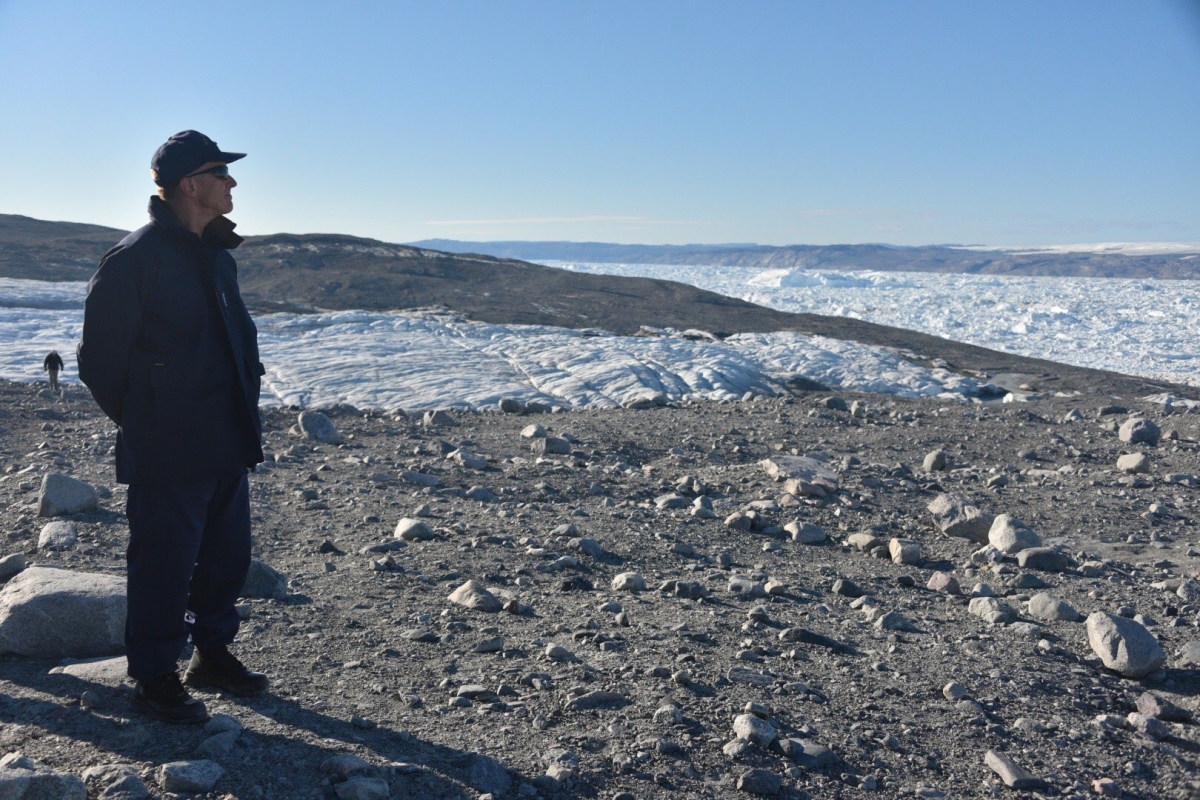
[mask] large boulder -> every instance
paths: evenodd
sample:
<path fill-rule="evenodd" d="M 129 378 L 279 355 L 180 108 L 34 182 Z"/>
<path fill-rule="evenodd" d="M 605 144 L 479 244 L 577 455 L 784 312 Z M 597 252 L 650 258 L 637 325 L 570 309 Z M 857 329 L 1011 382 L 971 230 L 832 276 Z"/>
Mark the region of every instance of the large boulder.
<path fill-rule="evenodd" d="M 50 473 L 44 476 L 39 496 L 39 505 L 38 516 L 43 517 L 51 517 L 93 511 L 98 508 L 98 496 L 93 487 L 69 476 L 57 473 Z"/>
<path fill-rule="evenodd" d="M 250 565 L 240 596 L 247 598 L 274 599 L 281 599 L 287 597 L 287 581 L 286 577 L 264 562 L 255 560 Z"/>
<path fill-rule="evenodd" d="M 1093 650 L 1107 668 L 1127 678 L 1142 678 L 1161 667 L 1166 662 L 1166 655 L 1156 638 L 1144 627 L 1136 621 L 1104 612 L 1094 612 L 1087 619 L 1086 625 L 1090 644 Z"/>
<path fill-rule="evenodd" d="M 0 797 L 4 800 L 87 800 L 87 786 L 78 776 L 43 768 L 19 752 L 12 752 L 0 759 Z"/>
<path fill-rule="evenodd" d="M 327 415 L 317 411 L 305 411 L 300 414 L 298 420 L 298 427 L 303 435 L 307 438 L 328 444 L 339 444 L 342 440 L 339 432 Z"/>
<path fill-rule="evenodd" d="M 991 545 L 1001 552 L 1007 555 L 1014 555 L 1025 549 L 1041 547 L 1043 543 L 1040 537 L 1024 523 L 1009 514 L 1002 514 L 996 517 L 989 530 L 987 540 Z"/>
<path fill-rule="evenodd" d="M 934 498 L 927 507 L 936 525 L 944 534 L 954 537 L 965 538 L 982 544 L 986 542 L 994 517 L 967 502 L 961 495 L 950 493 L 943 493 Z"/>
<path fill-rule="evenodd" d="M 1119 429 L 1119 437 L 1122 442 L 1131 443 L 1144 443 L 1157 446 L 1161 433 L 1158 425 L 1151 420 L 1140 418 L 1132 418 L 1125 421 Z"/>
<path fill-rule="evenodd" d="M 32 567 L 15 576 L 0 592 L 0 653 L 47 658 L 80 658 L 117 655 L 124 651 L 124 630 L 126 611 L 126 588 L 124 578 L 48 567 Z"/>

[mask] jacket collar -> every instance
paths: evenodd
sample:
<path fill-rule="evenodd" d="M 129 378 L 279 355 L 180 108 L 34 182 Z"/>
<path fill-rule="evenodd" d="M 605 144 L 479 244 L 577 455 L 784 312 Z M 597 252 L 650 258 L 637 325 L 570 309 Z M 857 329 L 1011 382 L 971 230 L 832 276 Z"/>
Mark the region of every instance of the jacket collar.
<path fill-rule="evenodd" d="M 224 216 L 218 216 L 207 225 L 203 232 L 203 236 L 197 238 L 207 245 L 214 248 L 233 249 L 238 247 L 245 239 L 234 232 L 235 223 Z M 195 237 L 194 233 L 187 229 L 173 212 L 165 201 L 156 196 L 151 196 L 149 206 L 149 213 L 152 221 L 178 234 Z"/>

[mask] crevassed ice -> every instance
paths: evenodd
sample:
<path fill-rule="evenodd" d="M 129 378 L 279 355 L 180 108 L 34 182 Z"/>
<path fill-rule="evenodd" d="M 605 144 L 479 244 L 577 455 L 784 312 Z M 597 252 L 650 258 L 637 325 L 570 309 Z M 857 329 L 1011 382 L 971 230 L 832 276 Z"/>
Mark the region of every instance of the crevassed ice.
<path fill-rule="evenodd" d="M 850 317 L 922 332 L 993 349 L 1087 367 L 1160 378 L 1200 386 L 1200 328 L 1194 322 L 1200 310 L 1200 281 L 1143 279 L 1068 278 L 897 272 L 764 269 L 741 267 L 571 263 L 547 261 L 542 263 L 591 273 L 660 278 L 682 282 L 780 310 Z"/>
<path fill-rule="evenodd" d="M 343 311 L 318 314 L 271 314 L 257 317 L 262 355 L 268 371 L 264 384 L 264 403 L 320 407 L 345 402 L 364 408 L 490 408 L 506 397 L 569 407 L 611 407 L 661 393 L 669 399 L 732 400 L 749 393 L 771 395 L 781 390 L 786 379 L 800 375 L 836 388 L 917 396 L 969 396 L 978 392 L 978 382 L 950 372 L 921 367 L 890 350 L 790 332 L 736 335 L 723 342 L 695 341 L 672 335 L 649 337 L 598 336 L 560 327 L 478 324 L 443 315 Z M 0 282 L 0 377 L 19 380 L 37 380 L 45 352 L 56 348 L 69 363 L 65 380 L 76 381 L 72 353 L 80 335 L 85 283 Z"/>

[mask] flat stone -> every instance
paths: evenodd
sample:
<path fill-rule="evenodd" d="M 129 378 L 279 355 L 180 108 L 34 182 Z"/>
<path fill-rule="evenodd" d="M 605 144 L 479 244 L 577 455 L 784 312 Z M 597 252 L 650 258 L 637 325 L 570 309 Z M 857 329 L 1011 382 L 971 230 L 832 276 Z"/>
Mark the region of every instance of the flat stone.
<path fill-rule="evenodd" d="M 750 769 L 740 774 L 737 781 L 737 789 L 746 793 L 764 796 L 771 796 L 778 795 L 782 786 L 782 777 L 766 769 Z"/>
<path fill-rule="evenodd" d="M 1030 598 L 1028 606 L 1029 614 L 1036 619 L 1044 621 L 1062 621 L 1077 622 L 1082 618 L 1079 612 L 1066 601 L 1046 593 L 1040 593 Z"/>
<path fill-rule="evenodd" d="M 0 590 L 0 653 L 46 658 L 83 658 L 114 655 L 123 652 L 126 608 L 125 579 L 121 577 L 48 567 L 31 567 L 17 575 Z"/>
<path fill-rule="evenodd" d="M 197 760 L 195 761 L 181 761 L 166 763 L 159 767 L 157 774 L 159 784 L 165 791 L 174 792 L 195 793 L 208 792 L 225 773 L 225 769 L 215 762 L 208 760 Z"/>
<path fill-rule="evenodd" d="M 609 709 L 621 708 L 630 705 L 632 701 L 626 696 L 617 692 L 597 690 L 583 694 L 568 701 L 565 705 L 565 710 L 586 710 L 602 708 Z"/>
<path fill-rule="evenodd" d="M 476 610 L 487 612 L 499 612 L 501 605 L 500 601 L 481 584 L 473 580 L 468 580 L 453 591 L 447 598 L 450 602 Z"/>
<path fill-rule="evenodd" d="M 388 782 L 381 778 L 357 776 L 345 782 L 335 785 L 334 790 L 335 794 L 339 800 L 385 800 L 390 797 L 390 790 Z"/>
<path fill-rule="evenodd" d="M 49 670 L 49 674 L 64 674 L 85 681 L 115 688 L 124 685 L 128 672 L 128 664 L 125 656 L 86 659 L 66 665 L 54 667 Z"/>
<path fill-rule="evenodd" d="M 813 545 L 825 542 L 827 538 L 825 528 L 806 522 L 794 521 L 784 526 L 784 530 L 789 534 L 794 542 L 809 545 Z"/>
<path fill-rule="evenodd" d="M 87 800 L 87 789 L 83 780 L 76 776 L 42 767 L 17 751 L 0 758 L 0 798 L 19 800 Z"/>
<path fill-rule="evenodd" d="M 297 426 L 305 438 L 327 444 L 340 444 L 342 440 L 341 436 L 336 427 L 327 415 L 318 411 L 306 411 L 299 414 Z"/>
<path fill-rule="evenodd" d="M 572 451 L 572 445 L 565 439 L 554 437 L 547 437 L 543 438 L 537 438 L 532 441 L 530 449 L 533 454 L 537 456 L 552 455 L 569 455 Z"/>
<path fill-rule="evenodd" d="M 1142 678 L 1162 666 L 1166 660 L 1166 656 L 1156 638 L 1144 627 L 1134 620 L 1103 612 L 1094 612 L 1087 619 L 1087 630 L 1091 647 L 1107 668 L 1127 678 Z"/>
<path fill-rule="evenodd" d="M 808 739 L 786 739 L 787 747 L 783 748 L 786 756 L 802 768 L 808 771 L 822 771 L 827 769 L 835 763 L 837 758 L 833 750 Z"/>
<path fill-rule="evenodd" d="M 1150 472 L 1150 462 L 1148 457 L 1143 453 L 1133 453 L 1120 456 L 1117 460 L 1117 469 L 1128 474 L 1145 474 Z"/>
<path fill-rule="evenodd" d="M 897 611 L 889 611 L 880 616 L 874 623 L 874 627 L 879 630 L 884 630 L 908 632 L 913 632 L 919 630 L 904 615 Z"/>
<path fill-rule="evenodd" d="M 985 762 L 1001 779 L 1006 786 L 1021 791 L 1033 791 L 1045 788 L 1046 782 L 1019 766 L 1006 754 L 988 750 L 985 755 Z"/>
<path fill-rule="evenodd" d="M 1023 569 L 1032 569 L 1047 572 L 1061 572 L 1069 568 L 1070 562 L 1067 555 L 1056 549 L 1045 547 L 1032 547 L 1019 551 L 1016 555 L 1019 567 Z"/>
<path fill-rule="evenodd" d="M 488 466 L 487 458 L 478 454 L 460 448 L 451 452 L 446 458 L 465 468 L 478 471 L 486 470 Z"/>
<path fill-rule="evenodd" d="M 37 546 L 39 550 L 66 550 L 75 546 L 78 541 L 78 535 L 76 529 L 69 521 L 55 521 L 44 525 L 40 532 Z"/>

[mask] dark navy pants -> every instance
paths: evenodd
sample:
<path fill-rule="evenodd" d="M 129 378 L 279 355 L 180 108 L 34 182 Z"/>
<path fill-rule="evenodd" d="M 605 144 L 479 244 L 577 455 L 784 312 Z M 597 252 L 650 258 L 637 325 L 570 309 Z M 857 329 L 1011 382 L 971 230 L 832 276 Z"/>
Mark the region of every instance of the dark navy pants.
<path fill-rule="evenodd" d="M 128 491 L 127 514 L 131 540 L 127 554 L 127 585 L 128 607 L 125 634 L 129 675 L 135 679 L 149 679 L 176 672 L 176 663 L 189 637 L 201 651 L 232 642 L 240 624 L 234 605 L 244 584 L 251 558 L 251 541 L 248 478 L 243 476 L 177 484 L 130 484 Z"/>

